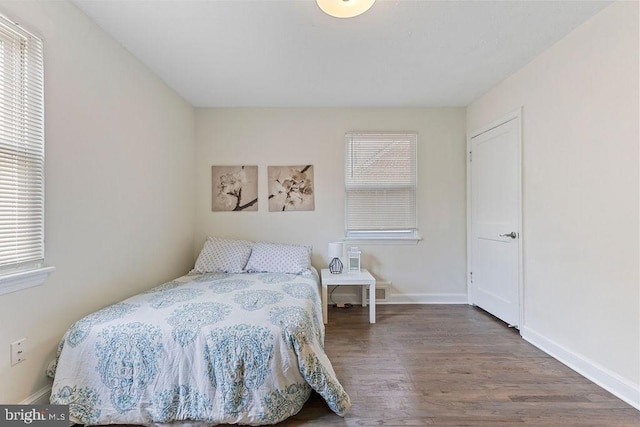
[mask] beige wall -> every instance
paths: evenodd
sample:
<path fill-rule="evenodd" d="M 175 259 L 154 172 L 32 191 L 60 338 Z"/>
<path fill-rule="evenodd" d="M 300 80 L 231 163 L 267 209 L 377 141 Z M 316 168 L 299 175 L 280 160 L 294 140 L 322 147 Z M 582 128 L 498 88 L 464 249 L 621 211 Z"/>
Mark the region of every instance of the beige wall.
<path fill-rule="evenodd" d="M 419 179 L 419 228 L 424 240 L 416 245 L 359 245 L 363 252 L 362 264 L 383 280 L 392 281 L 396 301 L 440 301 L 452 298 L 466 302 L 465 267 L 466 263 L 465 174 L 465 108 L 437 109 L 403 108 L 383 109 L 344 109 L 328 108 L 306 109 L 267 109 L 196 109 L 197 176 L 196 253 L 208 235 L 309 244 L 313 245 L 313 264 L 319 268 L 327 266 L 327 243 L 344 238 L 344 133 L 351 130 L 390 131 L 418 131 Z M 267 201 L 267 165 L 313 164 L 315 173 L 315 212 L 269 212 Z M 259 165 L 259 212 L 211 212 L 211 165 L 240 165 Z"/>
<path fill-rule="evenodd" d="M 570 365 L 640 407 L 639 152 L 639 61 L 638 2 L 619 2 L 605 9 L 515 74 L 470 105 L 468 109 L 468 130 L 472 131 L 523 105 L 523 192 L 525 319 L 523 336 L 561 358 Z"/>
<path fill-rule="evenodd" d="M 192 263 L 194 211 L 194 110 L 120 46 L 106 35 L 73 5 L 67 2 L 13 2 L 1 1 L 0 12 L 42 35 L 45 51 L 46 168 L 46 262 L 57 269 L 43 286 L 0 296 L 0 403 L 18 403 L 46 386 L 45 367 L 53 357 L 59 339 L 72 322 L 88 313 L 186 272 Z M 9 343 L 24 337 L 28 340 L 28 360 L 14 367 L 10 366 Z"/>

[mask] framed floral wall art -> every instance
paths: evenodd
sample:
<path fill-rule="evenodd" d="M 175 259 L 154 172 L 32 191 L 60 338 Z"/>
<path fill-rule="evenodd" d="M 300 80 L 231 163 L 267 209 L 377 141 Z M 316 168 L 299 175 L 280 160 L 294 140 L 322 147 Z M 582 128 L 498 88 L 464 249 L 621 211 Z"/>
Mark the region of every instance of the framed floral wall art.
<path fill-rule="evenodd" d="M 313 165 L 303 165 L 301 166 L 268 166 L 268 171 L 269 193 L 268 200 L 270 212 L 281 211 L 314 211 Z"/>
<path fill-rule="evenodd" d="M 258 211 L 258 196 L 257 166 L 214 166 L 212 168 L 212 211 Z"/>

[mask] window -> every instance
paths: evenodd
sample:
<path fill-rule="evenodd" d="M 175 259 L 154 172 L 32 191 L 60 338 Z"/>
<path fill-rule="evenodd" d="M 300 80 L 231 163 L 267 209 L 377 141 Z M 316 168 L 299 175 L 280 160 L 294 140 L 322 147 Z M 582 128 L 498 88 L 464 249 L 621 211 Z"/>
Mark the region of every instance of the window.
<path fill-rule="evenodd" d="M 44 258 L 44 114 L 43 91 L 43 56 L 41 40 L 0 15 L 0 276 L 2 280 L 0 293 L 12 292 L 14 283 L 7 285 L 7 278 L 25 282 L 25 271 L 42 273 Z M 23 283 L 20 288 L 31 286 Z"/>
<path fill-rule="evenodd" d="M 416 191 L 417 183 L 417 133 L 346 133 L 346 159 L 345 174 L 346 196 L 346 237 L 357 239 L 403 239 L 418 240 Z"/>

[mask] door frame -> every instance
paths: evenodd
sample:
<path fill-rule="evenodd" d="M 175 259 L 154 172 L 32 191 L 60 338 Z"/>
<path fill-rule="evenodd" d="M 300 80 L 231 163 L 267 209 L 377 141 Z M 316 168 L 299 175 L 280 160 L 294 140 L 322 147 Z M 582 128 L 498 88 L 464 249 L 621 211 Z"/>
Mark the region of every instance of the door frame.
<path fill-rule="evenodd" d="M 523 243 L 524 233 L 522 228 L 523 204 L 523 194 L 522 177 L 523 173 L 522 136 L 522 112 L 523 108 L 522 106 L 502 116 L 486 125 L 467 133 L 466 161 L 467 231 L 467 270 L 466 275 L 468 304 L 473 305 L 471 301 L 471 285 L 472 251 L 471 184 L 471 139 L 480 135 L 512 120 L 516 119 L 518 141 L 517 145 L 519 174 L 518 175 L 518 188 L 520 189 L 519 206 L 519 214 L 517 219 L 519 236 L 517 243 L 518 245 L 518 276 L 519 306 L 519 321 L 518 328 L 521 334 L 524 328 L 524 286 L 523 263 Z"/>

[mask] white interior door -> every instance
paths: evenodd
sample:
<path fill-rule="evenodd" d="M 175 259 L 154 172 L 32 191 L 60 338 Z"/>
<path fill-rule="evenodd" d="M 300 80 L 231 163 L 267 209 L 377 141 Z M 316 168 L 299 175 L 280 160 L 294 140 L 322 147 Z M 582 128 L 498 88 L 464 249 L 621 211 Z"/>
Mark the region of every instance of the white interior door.
<path fill-rule="evenodd" d="M 521 199 L 520 117 L 518 113 L 514 118 L 470 138 L 469 184 L 470 203 L 469 294 L 470 303 L 480 307 L 511 325 L 518 327 L 520 323 L 521 304 L 520 239 Z"/>

